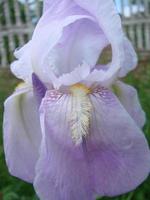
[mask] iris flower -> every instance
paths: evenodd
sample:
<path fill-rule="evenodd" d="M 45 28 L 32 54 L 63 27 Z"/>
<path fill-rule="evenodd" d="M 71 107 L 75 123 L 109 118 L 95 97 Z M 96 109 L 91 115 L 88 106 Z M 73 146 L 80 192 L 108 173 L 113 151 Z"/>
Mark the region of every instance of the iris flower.
<path fill-rule="evenodd" d="M 136 55 L 129 41 L 126 37 L 122 29 L 120 17 L 117 13 L 113 0 L 45 0 L 43 14 L 36 27 L 31 40 L 23 47 L 14 53 L 17 59 L 11 66 L 12 71 L 16 76 L 25 82 L 18 86 L 13 94 L 5 101 L 4 122 L 4 145 L 7 165 L 11 174 L 33 184 L 36 192 L 41 200 L 94 200 L 98 196 L 113 196 L 122 194 L 130 191 L 134 189 L 145 180 L 149 173 L 150 167 L 150 154 L 148 145 L 142 130 L 145 120 L 145 115 L 140 105 L 136 90 L 132 87 L 119 80 L 136 67 L 137 61 Z M 112 51 L 112 61 L 104 65 L 98 65 L 98 60 L 104 49 L 110 44 Z"/>

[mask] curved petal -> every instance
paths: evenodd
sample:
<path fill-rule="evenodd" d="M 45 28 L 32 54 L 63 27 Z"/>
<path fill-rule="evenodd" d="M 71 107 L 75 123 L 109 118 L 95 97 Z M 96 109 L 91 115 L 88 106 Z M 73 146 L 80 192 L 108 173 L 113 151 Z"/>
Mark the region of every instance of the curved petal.
<path fill-rule="evenodd" d="M 50 200 L 60 199 L 71 200 L 69 199 L 76 200 L 81 199 L 92 200 L 93 193 L 91 193 L 91 189 L 89 189 L 89 178 L 84 174 L 87 172 L 86 165 L 82 160 L 84 160 L 84 155 L 80 155 L 80 151 L 83 152 L 81 147 L 74 146 L 66 130 L 69 130 L 68 121 L 68 116 L 70 112 L 70 103 L 68 95 L 63 95 L 57 91 L 48 91 L 43 101 L 41 108 L 41 123 L 43 135 L 40 157 L 37 164 L 36 169 L 36 176 L 34 182 L 34 186 L 37 193 L 40 198 L 44 200 Z M 65 142 L 71 147 L 67 150 L 64 144 L 62 144 Z M 50 110 L 50 116 L 53 112 L 53 118 L 51 119 L 47 115 Z M 52 130 L 49 124 L 49 120 L 53 125 Z M 54 132 L 53 133 L 53 128 L 56 128 Z M 57 139 L 61 137 L 60 141 Z M 48 109 L 46 113 L 44 112 Z"/>
<path fill-rule="evenodd" d="M 123 66 L 124 69 L 125 63 L 127 63 L 127 68 L 130 68 L 130 63 L 134 63 L 135 58 L 131 56 L 128 55 L 132 54 L 136 54 L 134 53 L 133 52 L 133 48 L 131 48 L 131 45 L 127 39 L 125 39 L 121 23 L 121 20 L 117 11 L 113 0 L 106 0 L 108 1 L 103 0 L 99 1 L 100 0 L 94 0 L 91 4 L 91 0 L 75 0 L 76 3 L 91 14 L 91 15 L 95 17 L 106 37 L 110 43 L 112 47 L 112 52 L 113 54 L 111 66 L 107 71 L 100 70 L 95 72 L 96 74 L 99 73 L 99 79 L 105 86 L 105 82 L 112 82 L 114 79 L 114 77 Z M 126 45 L 131 52 L 130 53 L 125 49 Z M 127 70 L 123 69 L 120 73 L 124 73 L 122 71 L 126 71 Z M 126 58 L 130 58 L 130 60 L 126 61 Z"/>
<path fill-rule="evenodd" d="M 72 0 L 54 0 L 56 1 L 50 0 L 44 0 L 43 3 L 43 9 L 44 13 L 47 11 L 51 12 L 51 15 L 57 15 L 57 13 L 63 12 L 65 9 L 75 4 L 74 3 Z"/>
<path fill-rule="evenodd" d="M 47 56 L 50 58 L 54 57 L 55 58 L 53 63 L 54 69 L 53 69 L 57 75 L 61 75 L 64 73 L 68 73 L 72 71 L 79 65 L 84 61 L 92 67 L 96 65 L 97 61 L 102 50 L 108 43 L 107 39 L 106 38 L 100 28 L 92 21 L 88 19 L 81 19 L 83 20 L 79 20 L 65 28 L 62 36 L 59 42 L 54 48 L 53 51 Z"/>
<path fill-rule="evenodd" d="M 32 74 L 33 72 L 31 60 L 31 51 L 32 41 L 29 42 L 20 49 L 15 51 L 14 56 L 15 54 L 15 57 L 19 60 L 14 61 L 11 65 L 11 70 L 16 77 L 20 79 L 23 79 L 25 82 L 32 83 Z"/>
<path fill-rule="evenodd" d="M 141 106 L 139 101 L 138 96 L 136 89 L 131 86 L 124 83 L 120 81 L 117 81 L 114 86 L 115 86 L 116 92 L 117 97 L 118 97 L 124 107 L 130 115 L 135 121 L 139 127 L 143 127 L 145 123 L 145 114 Z"/>
<path fill-rule="evenodd" d="M 53 68 L 53 62 L 55 62 L 51 60 L 50 61 L 48 56 L 51 51 L 57 44 L 61 37 L 63 33 L 64 28 L 77 21 L 83 19 L 90 19 L 92 18 L 86 15 L 76 15 L 72 16 L 69 16 L 59 21 L 53 21 L 49 24 L 43 27 L 44 28 L 39 28 L 39 30 L 35 32 L 34 36 L 33 37 L 32 56 L 32 60 L 34 71 L 39 77 L 41 80 L 50 82 L 49 81 L 49 75 L 51 72 Z M 41 35 L 45 35 L 45 37 L 42 37 L 41 39 Z M 54 55 L 52 58 L 55 59 Z M 63 64 L 63 59 L 62 62 Z"/>
<path fill-rule="evenodd" d="M 93 106 L 89 136 L 79 145 L 74 145 L 71 140 L 70 133 L 69 119 L 71 111 L 71 100 L 69 95 L 62 95 L 55 91 L 49 91 L 43 101 L 41 109 L 41 122 L 43 138 L 40 155 L 36 170 L 36 176 L 34 184 L 36 190 L 40 198 L 44 200 L 53 200 L 57 199 L 74 200 L 82 199 L 93 200 L 96 195 L 105 196 L 115 196 L 129 191 L 135 188 L 148 176 L 150 169 L 150 151 L 146 139 L 141 131 L 114 95 L 108 90 L 103 88 L 99 88 L 93 92 L 95 93 L 89 96 Z"/>
<path fill-rule="evenodd" d="M 89 200 L 95 200 L 92 189 L 91 183 L 89 183 L 88 172 L 86 163 L 81 160 L 84 159 L 84 155 L 81 154 L 80 158 L 76 159 L 73 154 L 66 150 L 63 146 L 59 146 L 56 142 L 46 136 L 46 138 L 43 142 L 41 149 L 42 149 L 41 154 L 40 160 L 38 161 L 37 168 L 37 175 L 34 182 L 34 186 L 37 194 L 43 200 L 53 200 L 60 199 L 71 200 L 69 199 L 76 200 L 82 199 Z M 74 150 L 80 154 L 80 151 L 83 152 L 82 147 Z M 49 134 L 47 131 L 46 133 L 48 136 Z"/>
<path fill-rule="evenodd" d="M 131 71 L 132 70 L 134 70 L 137 66 L 138 59 L 135 51 L 130 41 L 126 38 L 124 38 L 123 49 L 124 47 L 124 62 L 123 60 L 122 65 L 118 75 L 119 77 L 123 77 L 127 75 L 127 73 Z"/>
<path fill-rule="evenodd" d="M 51 41 L 53 44 L 53 40 L 58 37 L 61 37 L 62 32 L 61 34 L 62 29 L 61 24 L 58 28 L 59 20 L 61 20 L 60 24 L 65 17 L 74 15 L 83 15 L 88 14 L 80 8 L 76 6 L 76 4 L 71 1 L 70 2 L 67 0 L 63 0 L 65 1 L 53 2 L 49 2 L 48 5 L 52 4 L 49 7 L 48 12 L 45 12 L 44 14 L 39 21 L 39 22 L 35 29 L 33 36 L 33 40 L 32 40 L 25 45 L 20 49 L 15 51 L 15 56 L 18 60 L 12 63 L 11 65 L 11 69 L 14 74 L 19 78 L 25 80 L 23 81 L 32 83 L 32 77 L 33 69 L 37 68 L 36 63 L 34 63 L 34 55 L 32 59 L 32 53 L 36 52 L 36 47 L 34 50 L 34 42 L 35 42 L 35 47 L 38 40 L 39 43 L 39 40 L 41 45 L 43 43 L 42 38 L 46 40 L 47 38 L 48 37 L 50 38 L 49 42 L 50 46 L 46 46 L 46 51 L 50 49 L 51 45 Z M 43 48 L 39 46 L 38 52 L 39 50 L 40 52 L 37 56 L 38 62 L 39 60 L 41 61 L 42 60 L 41 55 L 45 54 L 44 53 Z M 39 33 L 38 35 L 39 30 L 43 29 L 43 27 L 47 25 L 48 23 L 50 27 L 46 27 L 45 32 Z M 70 17 L 70 22 L 68 23 L 72 23 L 71 20 L 72 17 Z M 40 37 L 42 33 L 45 37 Z M 35 40 L 36 35 L 37 36 L 37 40 L 36 42 Z M 66 23 L 66 19 L 62 22 Z M 67 27 L 67 24 L 62 24 Z M 50 34 L 49 35 L 46 37 L 46 34 Z M 41 38 L 40 40 L 38 39 Z M 55 40 L 54 43 L 56 42 Z"/>
<path fill-rule="evenodd" d="M 32 61 L 34 68 L 34 72 L 43 80 L 48 81 L 48 74 L 50 74 L 52 70 L 58 76 L 64 73 L 69 73 L 72 71 L 84 61 L 92 67 L 96 64 L 100 53 L 104 47 L 108 44 L 108 41 L 100 27 L 96 24 L 95 18 L 90 16 L 89 13 L 81 8 L 76 4 L 72 6 L 69 4 L 68 9 L 65 8 L 66 14 L 61 17 L 62 18 L 57 18 L 58 12 L 53 19 L 49 10 L 44 13 L 40 21 L 37 26 L 33 35 L 33 48 Z M 60 14 L 64 9 L 59 5 Z M 62 1 L 63 5 L 66 1 Z M 41 37 L 42 34 L 45 37 Z"/>
<path fill-rule="evenodd" d="M 54 0 L 56 1 L 50 0 L 44 0 L 43 3 L 43 12 L 45 12 L 49 9 L 51 8 L 52 11 L 55 10 L 56 7 L 60 4 L 62 0 Z"/>
<path fill-rule="evenodd" d="M 54 86 L 54 88 L 60 88 L 60 86 L 67 86 L 75 84 L 79 82 L 81 82 L 87 78 L 90 73 L 91 70 L 89 65 L 84 62 L 82 64 L 77 67 L 70 73 L 63 74 L 63 75 L 58 78 L 53 74 L 52 73 L 53 77 L 51 75 L 51 79 Z"/>
<path fill-rule="evenodd" d="M 37 161 L 39 154 L 39 149 L 41 137 L 40 125 L 39 124 L 38 109 L 36 101 L 33 95 L 33 92 L 31 88 L 23 88 L 18 90 L 5 101 L 4 120 L 3 126 L 4 134 L 4 145 L 6 160 L 9 170 L 12 175 L 20 178 L 28 182 L 33 182 L 35 174 L 35 165 Z"/>
<path fill-rule="evenodd" d="M 92 121 L 91 134 L 93 133 L 93 137 L 91 136 L 91 142 L 95 151 L 102 149 L 101 151 L 93 153 L 93 157 L 95 157 L 93 164 L 93 170 L 95 176 L 96 188 L 97 192 L 102 191 L 104 195 L 108 196 L 112 196 L 120 194 L 125 193 L 134 189 L 149 175 L 150 169 L 150 153 L 149 149 L 148 144 L 145 137 L 141 131 L 133 120 L 123 107 L 118 100 L 111 92 L 106 89 L 101 89 L 94 92 L 98 93 L 90 97 L 93 104 L 93 109 L 94 111 Z"/>

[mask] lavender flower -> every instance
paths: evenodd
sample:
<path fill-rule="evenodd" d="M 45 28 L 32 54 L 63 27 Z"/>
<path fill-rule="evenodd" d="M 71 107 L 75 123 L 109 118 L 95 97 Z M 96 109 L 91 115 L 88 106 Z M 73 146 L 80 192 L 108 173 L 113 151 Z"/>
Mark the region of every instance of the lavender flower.
<path fill-rule="evenodd" d="M 4 122 L 4 144 L 7 164 L 11 174 L 33 184 L 37 193 L 41 200 L 90 200 L 95 199 L 97 195 L 104 196 L 113 196 L 128 192 L 134 189 L 145 180 L 149 173 L 150 167 L 150 154 L 147 142 L 141 130 L 145 122 L 145 115 L 141 107 L 138 99 L 136 90 L 132 87 L 120 81 L 119 78 L 124 77 L 128 72 L 136 67 L 137 58 L 132 46 L 126 37 L 123 32 L 119 15 L 117 13 L 113 0 L 54 0 L 44 0 L 44 12 L 35 30 L 31 41 L 15 53 L 17 60 L 11 66 L 13 73 L 19 78 L 24 79 L 24 84 L 18 87 L 12 96 L 7 99 L 5 103 Z M 111 44 L 112 52 L 112 61 L 106 65 L 97 65 L 98 59 L 104 48 Z"/>

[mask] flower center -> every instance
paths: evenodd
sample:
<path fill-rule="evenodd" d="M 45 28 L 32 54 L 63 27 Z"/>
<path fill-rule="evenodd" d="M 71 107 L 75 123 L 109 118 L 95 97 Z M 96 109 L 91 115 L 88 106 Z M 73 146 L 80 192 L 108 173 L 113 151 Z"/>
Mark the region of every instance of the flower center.
<path fill-rule="evenodd" d="M 89 133 L 90 122 L 92 106 L 89 95 L 91 93 L 91 89 L 86 86 L 83 84 L 78 83 L 70 87 L 70 89 L 72 96 L 72 110 L 70 118 L 71 136 L 75 144 L 79 144 L 82 142 L 83 138 L 87 136 Z"/>
<path fill-rule="evenodd" d="M 86 86 L 86 85 L 79 83 L 72 85 L 70 88 L 71 93 L 75 96 L 82 95 L 80 96 L 85 95 L 86 95 L 91 93 L 91 89 Z"/>

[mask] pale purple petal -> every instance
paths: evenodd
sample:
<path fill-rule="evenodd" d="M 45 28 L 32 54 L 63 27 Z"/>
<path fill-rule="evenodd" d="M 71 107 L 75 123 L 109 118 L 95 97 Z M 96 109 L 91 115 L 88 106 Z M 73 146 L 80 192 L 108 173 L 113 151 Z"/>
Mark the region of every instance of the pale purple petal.
<path fill-rule="evenodd" d="M 50 22 L 52 20 L 61 20 L 61 19 L 66 17 L 67 16 L 76 15 L 80 14 L 78 15 L 84 14 L 89 15 L 89 13 L 85 10 L 75 3 L 75 1 L 69 0 L 54 0 L 56 1 L 48 0 L 44 0 L 44 10 L 42 20 L 40 24 L 42 27 L 46 22 L 46 24 Z M 47 19 L 43 16 L 46 14 L 48 18 Z"/>
<path fill-rule="evenodd" d="M 124 52 L 124 61 L 122 63 L 120 71 L 118 75 L 119 77 L 123 77 L 127 75 L 127 73 L 131 71 L 132 70 L 134 70 L 137 66 L 137 60 L 138 62 L 137 56 L 135 50 L 134 50 L 132 45 L 130 41 L 126 38 L 124 38 L 123 46 Z"/>
<path fill-rule="evenodd" d="M 82 199 L 91 200 L 93 195 L 92 188 L 89 187 L 90 182 L 88 176 L 87 177 L 88 170 L 86 169 L 87 165 L 84 161 L 84 157 L 83 150 L 81 146 L 78 147 L 74 146 L 68 134 L 69 127 L 67 121 L 67 117 L 69 113 L 66 112 L 66 107 L 68 112 L 70 111 L 70 106 L 67 108 L 68 104 L 70 105 L 69 100 L 69 96 L 67 95 L 62 96 L 62 94 L 53 90 L 46 93 L 46 97 L 43 101 L 42 106 L 47 105 L 48 112 L 46 114 L 42 107 L 41 120 L 41 124 L 43 132 L 43 139 L 42 141 L 40 158 L 37 165 L 36 170 L 36 177 L 34 182 L 34 186 L 37 193 L 39 197 L 43 200 L 53 200 L 57 199 L 74 200 Z M 49 117 L 53 112 L 53 119 L 50 119 L 50 124 L 51 122 L 55 127 L 49 127 Z M 45 115 L 50 114 L 46 121 Z M 70 149 L 66 148 L 66 144 L 70 146 Z"/>
<path fill-rule="evenodd" d="M 96 195 L 103 196 L 113 196 L 128 192 L 136 188 L 148 176 L 150 169 L 150 154 L 147 142 L 143 134 L 136 124 L 117 99 L 111 92 L 103 88 L 98 88 L 90 97 L 93 107 L 89 136 L 84 141 L 81 145 L 74 145 L 71 139 L 70 128 L 68 118 L 71 114 L 71 97 L 68 95 L 63 95 L 59 92 L 55 91 L 48 91 L 43 101 L 41 108 L 41 122 L 43 138 L 42 143 L 40 157 L 36 170 L 36 176 L 34 184 L 36 190 L 39 196 L 42 200 L 49 200 L 62 199 L 69 200 L 71 199 L 76 200 L 80 199 L 95 200 Z"/>
<path fill-rule="evenodd" d="M 90 200 L 94 200 L 93 196 L 94 196 L 91 183 L 89 181 L 87 164 L 85 163 L 83 151 L 82 147 L 71 147 L 76 153 L 72 153 L 70 149 L 65 148 L 50 136 L 50 130 L 47 129 L 45 133 L 46 135 L 41 147 L 41 155 L 37 165 L 36 170 L 37 174 L 34 182 L 34 186 L 37 194 L 43 200 L 53 200 L 60 199 L 71 200 L 69 199 L 76 200 L 83 199 Z"/>
<path fill-rule="evenodd" d="M 18 50 L 16 50 L 14 54 L 17 59 L 17 60 L 12 63 L 11 66 L 11 70 L 16 77 L 20 79 L 23 79 L 25 82 L 32 83 L 32 74 L 33 72 L 31 58 L 31 49 L 32 43 L 31 41 L 29 42 L 21 48 Z"/>
<path fill-rule="evenodd" d="M 56 1 L 50 0 L 44 0 L 43 3 L 43 12 L 45 12 L 49 9 L 53 10 L 52 11 L 56 10 L 56 6 L 57 8 L 58 6 L 62 1 L 63 0 L 54 0 Z"/>
<path fill-rule="evenodd" d="M 70 0 L 54 0 L 56 1 L 50 0 L 44 0 L 43 3 L 43 12 L 45 13 L 46 11 L 51 12 L 51 16 L 54 16 L 59 17 L 59 15 L 63 15 L 61 14 L 65 12 L 64 11 L 70 7 L 74 6 L 75 5 L 74 1 Z"/>
<path fill-rule="evenodd" d="M 95 72 L 95 74 L 99 74 L 99 81 L 104 85 L 108 85 L 108 81 L 111 83 L 114 79 L 121 67 L 125 68 L 125 61 L 127 65 L 127 68 L 133 68 L 134 66 L 130 67 L 131 63 L 135 65 L 135 54 L 131 45 L 127 39 L 125 37 L 121 23 L 121 20 L 119 15 L 116 9 L 116 7 L 113 0 L 100 0 L 102 1 L 97 0 L 93 0 L 91 4 L 91 0 L 75 0 L 76 3 L 91 14 L 93 16 L 96 18 L 97 22 L 101 28 L 109 42 L 110 42 L 112 49 L 112 62 L 110 67 L 109 70 L 105 71 L 101 70 Z M 128 70 L 124 69 L 120 72 L 120 74 L 124 74 Z M 125 47 L 129 47 L 127 48 L 130 52 L 127 51 Z M 133 57 L 128 55 L 132 54 L 134 56 Z M 130 58 L 127 62 L 126 58 Z"/>
<path fill-rule="evenodd" d="M 95 65 L 101 52 L 105 46 L 109 43 L 100 26 L 99 27 L 95 18 L 91 16 L 88 12 L 80 7 L 72 1 L 62 1 L 57 4 L 56 2 L 51 5 L 49 9 L 44 13 L 37 26 L 34 32 L 33 37 L 33 52 L 32 56 L 33 58 L 34 72 L 44 81 L 46 80 L 50 82 L 48 75 L 52 71 L 58 76 L 64 73 L 68 73 L 72 71 L 81 64 L 85 61 L 87 63 L 92 67 Z M 55 14 L 50 11 L 53 6 L 58 8 Z M 42 34 L 45 37 L 41 37 Z"/>
<path fill-rule="evenodd" d="M 67 86 L 75 84 L 79 82 L 81 82 L 89 76 L 91 70 L 89 65 L 84 62 L 82 64 L 75 68 L 72 72 L 65 74 L 64 74 L 58 78 L 52 79 L 53 80 L 53 84 L 55 88 L 59 88 L 61 86 Z"/>
<path fill-rule="evenodd" d="M 105 47 L 110 43 L 111 44 L 113 57 L 110 66 L 107 70 L 94 70 L 90 79 L 91 80 L 99 81 L 102 85 L 106 86 L 112 83 L 118 74 L 121 77 L 127 74 L 131 70 L 135 68 L 137 59 L 134 50 L 129 42 L 124 35 L 121 24 L 120 18 L 117 12 L 114 4 L 112 0 L 104 1 L 104 0 L 100 2 L 96 0 L 91 3 L 89 0 L 83 1 L 78 0 L 74 1 L 66 0 L 61 1 L 57 0 L 58 1 L 44 1 L 45 12 L 44 13 L 35 29 L 32 40 L 17 53 L 19 55 L 18 60 L 12 63 L 12 71 L 20 78 L 31 82 L 31 75 L 33 71 L 38 75 L 43 82 L 52 82 L 52 78 L 49 74 L 53 73 L 58 76 L 64 73 L 70 73 L 84 61 L 92 67 L 96 64 L 97 60 L 103 49 Z"/>
<path fill-rule="evenodd" d="M 4 132 L 4 145 L 6 160 L 9 170 L 12 175 L 22 179 L 29 182 L 33 181 L 35 174 L 35 165 L 37 161 L 39 154 L 39 149 L 41 137 L 41 133 L 40 128 L 37 103 L 35 99 L 31 88 L 22 88 L 24 89 L 19 89 L 11 96 L 5 101 L 4 120 L 3 128 Z"/>
<path fill-rule="evenodd" d="M 102 149 L 100 159 L 98 159 L 98 151 L 95 156 L 95 160 L 93 163 L 95 175 L 95 180 L 97 183 L 97 192 L 101 191 L 107 196 L 112 196 L 124 193 L 134 189 L 149 175 L 150 167 L 150 153 L 149 149 L 148 144 L 145 137 L 142 132 L 120 103 L 116 97 L 110 92 L 106 89 L 100 89 L 99 94 L 95 94 L 95 96 L 91 96 L 91 100 L 93 103 L 94 109 L 92 125 L 91 130 L 91 142 L 96 152 L 98 149 Z"/>
<path fill-rule="evenodd" d="M 106 45 L 108 45 L 108 42 L 106 38 L 101 30 L 97 25 L 97 24 L 92 21 L 88 19 L 82 19 L 65 28 L 62 36 L 58 44 L 54 47 L 53 51 L 49 54 L 49 58 L 55 58 L 54 62 L 53 63 L 54 67 L 54 71 L 57 75 L 61 75 L 64 73 L 68 73 L 72 71 L 79 65 L 84 61 L 90 65 L 92 67 L 96 65 L 98 59 L 101 52 Z"/>
<path fill-rule="evenodd" d="M 59 21 L 54 21 L 48 24 L 42 28 L 39 28 L 39 30 L 35 32 L 34 36 L 33 37 L 33 47 L 32 56 L 34 72 L 37 74 L 42 81 L 49 81 L 50 83 L 51 78 L 49 74 L 50 74 L 53 69 L 55 73 L 55 55 L 57 56 L 57 54 L 53 55 L 53 56 L 50 55 L 54 49 L 54 48 L 58 43 L 58 42 L 61 38 L 63 33 L 63 29 L 68 26 L 77 21 L 83 19 L 90 19 L 92 18 L 86 15 L 75 15 L 73 16 L 69 16 Z M 64 60 L 62 58 L 62 66 Z M 41 38 L 41 35 L 43 35 L 45 36 Z M 65 52 L 63 49 L 61 50 L 64 52 Z M 81 61 L 80 65 L 82 63 L 82 59 Z M 50 57 L 48 56 L 49 54 L 50 56 Z"/>
<path fill-rule="evenodd" d="M 115 83 L 115 87 L 116 89 L 117 95 L 122 104 L 127 111 L 135 121 L 139 127 L 143 127 L 145 123 L 145 114 L 141 106 L 139 101 L 138 96 L 136 89 L 131 86 L 124 83 L 120 81 L 118 81 Z"/>

